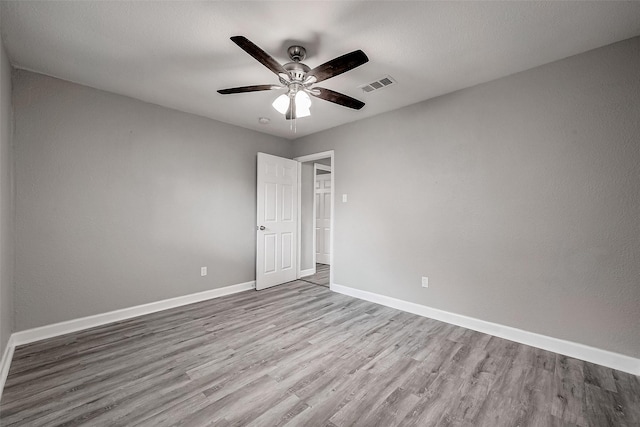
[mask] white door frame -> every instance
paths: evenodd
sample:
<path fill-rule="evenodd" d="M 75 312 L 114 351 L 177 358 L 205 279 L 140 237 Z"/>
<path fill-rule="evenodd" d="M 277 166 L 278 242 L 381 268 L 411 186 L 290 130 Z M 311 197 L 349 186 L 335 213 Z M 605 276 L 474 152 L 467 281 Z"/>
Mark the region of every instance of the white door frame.
<path fill-rule="evenodd" d="M 314 163 L 313 174 L 314 185 L 313 192 L 314 194 L 312 206 L 313 211 L 312 220 L 312 241 L 313 249 L 312 256 L 314 275 L 315 273 L 317 260 L 316 253 L 316 232 L 315 232 L 317 225 L 316 211 L 317 207 L 315 193 L 316 187 L 317 171 L 319 170 L 326 171 L 332 173 L 332 167 L 330 166 Z M 333 184 L 333 175 L 331 175 L 331 180 Z M 297 262 L 300 263 L 300 258 Z M 300 233 L 301 229 L 297 232 Z M 330 261 L 331 259 L 331 253 L 330 255 Z M 333 211 L 330 212 L 333 214 Z M 331 220 L 330 223 L 331 226 Z"/>
<path fill-rule="evenodd" d="M 302 163 L 319 160 L 327 158 L 331 159 L 332 176 L 331 183 L 331 197 L 330 242 L 330 264 L 331 262 L 329 286 L 332 286 L 334 282 L 334 244 L 335 200 L 335 155 L 334 150 L 331 150 L 322 152 L 293 158 L 298 162 L 298 197 L 297 222 L 298 228 L 297 263 L 297 278 L 301 277 L 301 225 L 301 174 Z M 313 256 L 315 261 L 315 246 L 313 249 Z M 315 243 L 315 235 L 313 238 Z M 315 217 L 315 211 L 313 216 Z"/>

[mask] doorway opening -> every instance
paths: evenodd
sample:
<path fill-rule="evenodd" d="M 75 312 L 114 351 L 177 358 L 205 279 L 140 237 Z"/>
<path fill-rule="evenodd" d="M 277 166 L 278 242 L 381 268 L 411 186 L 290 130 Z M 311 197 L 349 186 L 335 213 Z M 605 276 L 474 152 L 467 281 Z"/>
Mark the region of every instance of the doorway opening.
<path fill-rule="evenodd" d="M 334 183 L 335 179 L 334 156 L 333 150 L 325 152 L 304 156 L 294 159 L 298 161 L 299 204 L 298 213 L 298 278 L 312 284 L 328 287 L 333 283 L 333 233 L 334 211 Z"/>

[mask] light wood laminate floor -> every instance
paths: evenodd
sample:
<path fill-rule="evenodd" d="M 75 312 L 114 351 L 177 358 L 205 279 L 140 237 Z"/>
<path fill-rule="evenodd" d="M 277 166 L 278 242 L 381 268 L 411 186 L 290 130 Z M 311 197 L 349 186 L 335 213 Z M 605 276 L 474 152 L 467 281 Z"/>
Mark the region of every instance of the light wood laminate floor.
<path fill-rule="evenodd" d="M 310 283 L 327 287 L 329 287 L 330 277 L 330 265 L 317 263 L 316 266 L 316 273 L 312 275 L 302 278 L 303 281 Z"/>
<path fill-rule="evenodd" d="M 640 426 L 640 384 L 639 377 L 338 294 L 323 287 L 298 281 L 259 292 L 249 291 L 17 347 L 0 406 L 0 417 L 2 426 L 90 426 L 206 426 L 396 426 Z"/>

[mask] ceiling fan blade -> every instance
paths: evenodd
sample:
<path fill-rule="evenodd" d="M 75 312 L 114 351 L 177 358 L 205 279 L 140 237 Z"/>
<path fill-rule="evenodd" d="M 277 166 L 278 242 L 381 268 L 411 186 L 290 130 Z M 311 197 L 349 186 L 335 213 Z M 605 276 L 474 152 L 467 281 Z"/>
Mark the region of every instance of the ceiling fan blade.
<path fill-rule="evenodd" d="M 296 119 L 296 109 L 295 96 L 291 96 L 293 97 L 290 97 L 290 102 L 289 107 L 285 115 L 286 120 Z"/>
<path fill-rule="evenodd" d="M 311 70 L 307 74 L 307 76 L 313 76 L 317 78 L 316 83 L 338 75 L 355 68 L 368 62 L 368 58 L 363 51 L 357 50 L 329 61 Z"/>
<path fill-rule="evenodd" d="M 280 86 L 272 85 L 251 85 L 253 86 L 248 86 L 231 88 L 218 90 L 218 93 L 223 94 L 230 94 L 250 92 L 261 91 L 275 89 L 280 89 Z"/>
<path fill-rule="evenodd" d="M 271 56 L 245 37 L 243 36 L 234 36 L 230 39 L 246 52 L 273 72 L 273 73 L 278 74 L 282 73 L 288 75 L 288 73 L 280 63 L 279 63 Z"/>
<path fill-rule="evenodd" d="M 314 87 L 313 89 L 319 90 L 319 94 L 310 93 L 312 96 L 350 108 L 354 109 L 359 110 L 365 105 L 365 103 L 356 99 L 343 94 L 338 92 L 333 91 L 329 89 L 318 87 Z"/>

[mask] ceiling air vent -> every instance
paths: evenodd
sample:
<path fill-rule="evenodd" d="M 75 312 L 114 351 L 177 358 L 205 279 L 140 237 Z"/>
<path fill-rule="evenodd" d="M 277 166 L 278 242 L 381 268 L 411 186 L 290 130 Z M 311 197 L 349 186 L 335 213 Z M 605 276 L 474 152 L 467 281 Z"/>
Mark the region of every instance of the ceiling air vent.
<path fill-rule="evenodd" d="M 385 77 L 370 83 L 364 85 L 358 86 L 362 91 L 367 93 L 382 89 L 396 83 L 396 81 L 390 76 L 385 76 Z"/>

